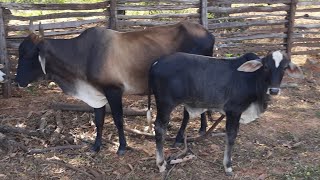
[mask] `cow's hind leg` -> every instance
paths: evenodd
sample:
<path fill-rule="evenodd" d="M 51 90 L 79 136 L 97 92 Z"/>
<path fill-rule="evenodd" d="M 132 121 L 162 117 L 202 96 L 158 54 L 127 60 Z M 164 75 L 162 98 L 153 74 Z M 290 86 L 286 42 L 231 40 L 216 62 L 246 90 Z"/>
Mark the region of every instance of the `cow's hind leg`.
<path fill-rule="evenodd" d="M 190 118 L 189 119 L 189 114 L 187 110 L 184 107 L 184 111 L 183 120 L 181 126 L 177 134 L 174 145 L 173 146 L 173 147 L 177 147 L 183 144 L 184 140 L 184 133 L 187 125 Z"/>
<path fill-rule="evenodd" d="M 104 106 L 100 108 L 94 108 L 95 119 L 96 131 L 96 135 L 95 142 L 92 148 L 93 151 L 98 152 L 99 152 L 102 144 L 102 132 L 104 123 L 105 113 L 105 106 Z"/>
<path fill-rule="evenodd" d="M 164 157 L 163 148 L 164 139 L 166 134 L 166 132 L 170 117 L 170 114 L 173 108 L 170 107 L 166 104 L 158 105 L 157 103 L 157 115 L 155 123 L 155 129 L 156 149 L 156 163 L 158 167 L 160 172 L 164 172 L 166 169 L 166 161 Z M 163 108 L 158 108 L 161 107 Z"/>
<path fill-rule="evenodd" d="M 226 175 L 230 176 L 233 174 L 232 171 L 232 158 L 231 160 L 232 149 L 235 142 L 236 137 L 238 132 L 239 126 L 239 122 L 241 114 L 232 112 L 226 112 L 226 118 L 227 116 L 226 125 L 226 144 L 224 154 L 223 164 L 225 169 Z"/>
<path fill-rule="evenodd" d="M 119 88 L 109 88 L 105 90 L 106 96 L 110 106 L 113 119 L 118 131 L 119 141 L 120 146 L 119 147 L 117 153 L 118 155 L 122 155 L 125 153 L 126 149 L 126 141 L 124 133 L 123 121 L 123 117 L 122 98 L 122 90 Z"/>

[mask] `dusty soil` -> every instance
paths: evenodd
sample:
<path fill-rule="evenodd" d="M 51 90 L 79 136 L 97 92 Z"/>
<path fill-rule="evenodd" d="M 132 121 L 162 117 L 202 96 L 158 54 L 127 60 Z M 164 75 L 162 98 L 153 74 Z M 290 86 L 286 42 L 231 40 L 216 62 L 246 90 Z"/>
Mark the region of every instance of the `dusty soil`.
<path fill-rule="evenodd" d="M 260 119 L 249 124 L 241 125 L 239 135 L 233 153 L 233 159 L 234 177 L 225 177 L 222 163 L 224 146 L 224 137 L 210 137 L 205 140 L 188 144 L 190 149 L 196 154 L 197 158 L 175 166 L 169 175 L 169 179 L 291 179 L 295 178 L 302 179 L 319 179 L 320 171 L 320 64 L 311 65 L 298 60 L 306 75 L 306 79 L 300 80 L 285 78 L 284 82 L 297 83 L 297 87 L 283 89 L 280 96 L 273 98 L 270 106 Z M 126 133 L 127 141 L 131 148 L 125 155 L 120 157 L 116 155 L 118 139 L 116 129 L 109 114 L 105 119 L 103 147 L 100 153 L 92 154 L 87 146 L 81 149 L 69 149 L 61 151 L 51 151 L 39 154 L 33 154 L 27 153 L 14 144 L 1 144 L 0 157 L 0 179 L 91 179 L 130 179 L 163 179 L 155 164 L 155 140 L 143 136 Z M 77 100 L 62 94 L 57 86 L 48 87 L 48 82 L 44 81 L 25 89 L 13 88 L 13 98 L 0 100 L 0 126 L 18 127 L 29 130 L 35 130 L 39 128 L 41 118 L 52 103 L 60 102 L 80 104 Z M 91 145 L 95 136 L 95 127 L 93 123 L 93 117 L 92 113 L 63 111 L 61 115 L 64 130 L 57 136 L 52 135 L 56 127 L 57 111 L 47 117 L 46 133 L 42 136 L 32 136 L 20 133 L 5 132 L 5 139 L 25 146 L 30 149 L 85 144 Z M 146 97 L 130 96 L 124 98 L 125 106 L 130 107 L 145 108 L 147 103 Z M 146 125 L 146 117 L 125 117 L 126 125 L 133 129 L 143 130 Z M 181 123 L 181 106 L 172 115 L 171 126 L 168 133 L 171 137 L 175 135 Z M 187 132 L 189 136 L 196 136 L 200 123 L 199 119 L 190 122 Z M 180 150 L 171 148 L 172 141 L 167 141 L 165 145 L 166 156 Z M 215 131 L 220 133 L 224 128 L 223 121 Z M 313 57 L 314 60 L 319 61 L 319 58 Z"/>

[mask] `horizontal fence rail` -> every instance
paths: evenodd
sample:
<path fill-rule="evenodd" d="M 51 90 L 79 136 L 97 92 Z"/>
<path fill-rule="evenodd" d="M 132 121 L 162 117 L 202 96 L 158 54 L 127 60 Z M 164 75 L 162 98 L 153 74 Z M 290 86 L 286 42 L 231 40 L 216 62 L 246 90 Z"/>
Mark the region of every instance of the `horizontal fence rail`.
<path fill-rule="evenodd" d="M 312 55 L 320 53 L 320 2 L 296 0 L 108 0 L 95 3 L 44 4 L 34 4 L 0 3 L 0 42 L 1 54 L 0 58 L 1 62 L 5 64 L 5 71 L 14 74 L 17 61 L 18 48 L 23 39 L 29 34 L 30 30 L 29 22 L 33 20 L 33 25 L 30 29 L 37 31 L 39 22 L 41 22 L 45 31 L 45 36 L 52 38 L 71 38 L 77 36 L 87 28 L 97 26 L 102 26 L 120 31 L 132 31 L 146 28 L 154 26 L 173 24 L 185 19 L 203 24 L 209 31 L 215 35 L 216 41 L 214 56 L 237 56 L 247 52 L 254 52 L 260 54 L 264 54 L 270 51 L 279 50 L 283 50 L 287 51 L 289 55 Z M 10 82 L 7 82 L 2 90 L 3 95 L 9 96 Z"/>

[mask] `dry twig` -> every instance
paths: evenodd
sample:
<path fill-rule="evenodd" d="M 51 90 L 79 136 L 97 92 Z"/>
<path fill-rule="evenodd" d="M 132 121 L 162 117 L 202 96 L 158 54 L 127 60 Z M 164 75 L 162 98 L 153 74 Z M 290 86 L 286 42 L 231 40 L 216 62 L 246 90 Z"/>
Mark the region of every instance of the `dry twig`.
<path fill-rule="evenodd" d="M 57 124 L 57 128 L 55 130 L 56 133 L 61 133 L 63 129 L 63 124 L 61 118 L 61 110 L 57 110 L 56 113 L 55 119 Z"/>
<path fill-rule="evenodd" d="M 87 105 L 78 105 L 70 104 L 60 103 L 56 103 L 52 105 L 51 104 L 51 108 L 55 110 L 70 111 L 74 111 L 89 112 L 93 112 L 93 108 Z M 146 116 L 146 110 L 137 110 L 129 108 L 123 108 L 123 114 L 127 116 Z M 109 106 L 106 106 L 106 113 L 111 113 L 111 110 Z"/>
<path fill-rule="evenodd" d="M 82 144 L 84 145 L 70 145 L 62 146 L 50 147 L 42 149 L 31 149 L 27 152 L 30 154 L 33 154 L 42 153 L 50 151 L 56 151 L 70 149 L 80 149 L 87 146 L 88 145 Z"/>
<path fill-rule="evenodd" d="M 52 110 L 48 110 L 48 112 L 47 110 L 43 116 L 42 116 L 40 120 L 39 131 L 43 133 L 45 132 L 45 128 L 47 125 L 47 120 L 50 115 L 54 113 L 53 112 Z"/>
<path fill-rule="evenodd" d="M 65 167 L 70 169 L 81 173 L 85 175 L 91 179 L 96 179 L 95 176 L 94 176 L 83 170 L 73 166 L 70 164 L 68 164 L 62 161 L 56 160 L 52 160 L 48 161 L 45 161 L 45 162 L 57 164 Z"/>
<path fill-rule="evenodd" d="M 168 180 L 171 173 L 174 168 L 175 168 L 176 164 L 174 164 L 165 175 L 163 179 L 166 180 Z"/>

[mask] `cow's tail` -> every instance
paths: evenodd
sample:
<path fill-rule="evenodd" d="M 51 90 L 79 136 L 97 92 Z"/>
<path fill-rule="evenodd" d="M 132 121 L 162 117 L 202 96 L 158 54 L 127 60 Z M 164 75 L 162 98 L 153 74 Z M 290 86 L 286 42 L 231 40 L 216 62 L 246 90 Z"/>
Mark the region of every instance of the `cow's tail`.
<path fill-rule="evenodd" d="M 148 131 L 151 131 L 152 127 L 152 122 L 151 107 L 151 99 L 152 91 L 151 87 L 152 79 L 151 73 L 151 69 L 150 67 L 148 78 L 148 108 L 146 116 L 147 114 L 147 121 L 149 128 L 148 126 Z"/>

